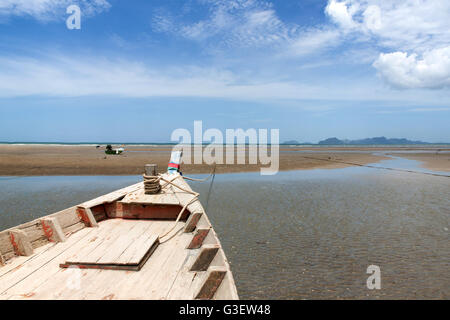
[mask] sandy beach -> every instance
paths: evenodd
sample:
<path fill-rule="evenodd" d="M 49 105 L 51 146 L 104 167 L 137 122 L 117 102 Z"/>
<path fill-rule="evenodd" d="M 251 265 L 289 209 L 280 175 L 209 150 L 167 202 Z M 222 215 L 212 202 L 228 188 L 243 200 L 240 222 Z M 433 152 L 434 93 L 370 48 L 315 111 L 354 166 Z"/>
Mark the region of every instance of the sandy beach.
<path fill-rule="evenodd" d="M 0 145 L 0 175 L 4 176 L 69 175 L 128 175 L 141 174 L 145 163 L 156 163 L 161 172 L 166 170 L 172 146 L 146 146 L 140 145 L 126 146 L 126 152 L 120 155 L 105 155 L 103 146 L 99 148 L 89 145 Z M 348 167 L 354 165 L 363 165 L 380 161 L 388 157 L 381 155 L 374 155 L 369 151 L 378 151 L 387 149 L 364 147 L 359 148 L 351 147 L 321 147 L 319 153 L 317 147 L 294 147 L 280 146 L 280 171 L 322 168 L 328 169 Z M 416 160 L 422 161 L 425 168 L 442 171 L 450 171 L 450 154 L 432 152 L 428 149 L 423 153 L 424 148 L 409 148 L 399 148 L 411 152 L 418 149 L 417 153 L 400 154 L 394 153 L 394 155 Z M 236 164 L 232 165 L 217 165 L 216 173 L 236 172 L 259 171 L 263 165 Z M 209 173 L 212 167 L 206 164 L 194 165 L 183 164 L 182 171 L 186 173 Z M 390 148 L 389 151 L 394 151 L 400 149 Z"/>

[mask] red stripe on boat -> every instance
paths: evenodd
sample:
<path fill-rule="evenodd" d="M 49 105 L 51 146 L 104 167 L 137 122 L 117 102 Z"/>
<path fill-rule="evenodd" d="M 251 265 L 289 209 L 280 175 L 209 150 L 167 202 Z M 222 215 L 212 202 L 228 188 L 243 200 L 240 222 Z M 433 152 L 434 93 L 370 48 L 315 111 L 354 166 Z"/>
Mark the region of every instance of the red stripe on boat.
<path fill-rule="evenodd" d="M 177 168 L 178 169 L 180 167 L 179 164 L 171 163 L 170 164 L 169 162 L 168 167 Z"/>

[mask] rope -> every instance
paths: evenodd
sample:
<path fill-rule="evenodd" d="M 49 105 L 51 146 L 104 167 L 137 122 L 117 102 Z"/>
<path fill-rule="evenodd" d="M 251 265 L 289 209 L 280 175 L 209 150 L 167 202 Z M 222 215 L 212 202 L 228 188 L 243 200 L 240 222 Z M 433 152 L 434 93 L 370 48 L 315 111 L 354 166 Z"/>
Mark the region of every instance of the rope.
<path fill-rule="evenodd" d="M 214 181 L 215 175 L 216 164 L 215 164 L 213 169 L 212 174 L 213 177 L 211 182 L 209 188 L 207 196 L 205 211 L 208 211 L 208 208 L 210 196 L 212 189 Z"/>
<path fill-rule="evenodd" d="M 306 159 L 311 159 L 325 161 L 337 163 L 339 163 L 351 165 L 376 169 L 389 170 L 403 172 L 413 173 L 427 175 L 445 177 L 450 177 L 449 175 L 439 174 L 438 173 L 426 172 L 417 171 L 404 169 L 385 167 L 380 166 L 366 165 L 358 163 L 349 162 L 336 160 L 319 158 L 307 156 L 300 156 Z"/>
<path fill-rule="evenodd" d="M 184 179 L 198 182 L 204 182 L 208 180 L 213 176 L 215 175 L 216 165 L 214 162 L 214 166 L 212 170 L 209 175 L 205 178 L 201 179 L 188 177 L 183 175 Z"/>
<path fill-rule="evenodd" d="M 177 225 L 183 213 L 186 209 L 188 205 L 189 205 L 198 199 L 197 196 L 194 196 L 190 201 L 186 203 L 178 215 L 177 218 L 172 226 L 168 231 L 163 234 L 159 236 L 160 239 L 163 238 L 169 234 Z M 164 241 L 159 241 L 162 243 L 163 243 L 171 239 L 173 237 L 170 237 L 170 238 Z"/>
<path fill-rule="evenodd" d="M 144 174 L 143 176 L 144 182 L 144 186 L 145 194 L 155 194 L 160 192 L 161 188 L 160 181 L 161 177 L 159 176 L 148 176 Z"/>

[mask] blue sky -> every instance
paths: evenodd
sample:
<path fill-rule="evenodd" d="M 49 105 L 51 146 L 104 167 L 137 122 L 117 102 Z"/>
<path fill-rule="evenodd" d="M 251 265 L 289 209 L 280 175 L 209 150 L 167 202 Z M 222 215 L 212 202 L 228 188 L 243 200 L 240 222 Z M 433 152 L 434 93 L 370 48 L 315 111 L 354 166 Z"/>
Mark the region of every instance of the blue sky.
<path fill-rule="evenodd" d="M 105 141 L 140 142 L 168 142 L 172 131 L 177 128 L 192 129 L 194 120 L 203 120 L 203 128 L 279 128 L 281 141 L 294 139 L 303 142 L 315 142 L 333 136 L 352 139 L 376 136 L 401 137 L 432 142 L 450 141 L 450 3 L 445 0 L 323 0 L 270 1 L 248 0 L 126 1 L 110 0 L 0 0 L 0 141 L 51 141 L 74 142 Z M 71 4 L 80 5 L 81 13 L 81 30 L 68 30 L 66 8 Z"/>

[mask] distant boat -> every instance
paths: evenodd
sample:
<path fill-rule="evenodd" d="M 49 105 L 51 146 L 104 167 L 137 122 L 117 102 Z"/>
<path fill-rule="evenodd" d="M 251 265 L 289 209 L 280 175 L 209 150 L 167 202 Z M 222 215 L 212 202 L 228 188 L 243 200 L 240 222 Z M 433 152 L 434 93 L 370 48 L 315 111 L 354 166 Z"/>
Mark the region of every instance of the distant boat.
<path fill-rule="evenodd" d="M 230 268 L 219 240 L 198 198 L 198 194 L 193 191 L 180 173 L 173 170 L 175 165 L 171 162 L 169 172 L 158 176 L 154 175 L 144 176 L 146 180 L 64 210 L 0 232 L 0 299 L 194 299 L 239 299 Z M 148 194 L 149 189 L 156 185 L 159 193 Z"/>
<path fill-rule="evenodd" d="M 121 154 L 125 149 L 122 147 L 113 149 L 111 145 L 107 145 L 106 148 L 105 153 L 108 154 Z"/>

